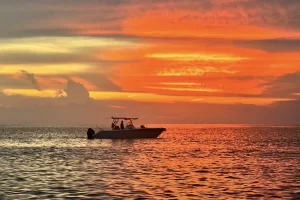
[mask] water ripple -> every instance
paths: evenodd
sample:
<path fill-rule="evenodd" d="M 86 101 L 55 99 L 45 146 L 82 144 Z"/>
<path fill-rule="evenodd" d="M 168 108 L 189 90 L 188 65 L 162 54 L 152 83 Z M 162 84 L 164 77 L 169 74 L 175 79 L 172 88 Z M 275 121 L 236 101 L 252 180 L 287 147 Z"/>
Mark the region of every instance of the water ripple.
<path fill-rule="evenodd" d="M 183 128 L 171 127 L 158 140 L 86 140 L 85 128 L 33 128 L 8 127 L 0 129 L 0 199 L 122 199 L 267 199 L 300 199 L 300 171 L 298 167 L 300 163 L 300 139 L 299 128 L 257 127 L 187 127 Z"/>

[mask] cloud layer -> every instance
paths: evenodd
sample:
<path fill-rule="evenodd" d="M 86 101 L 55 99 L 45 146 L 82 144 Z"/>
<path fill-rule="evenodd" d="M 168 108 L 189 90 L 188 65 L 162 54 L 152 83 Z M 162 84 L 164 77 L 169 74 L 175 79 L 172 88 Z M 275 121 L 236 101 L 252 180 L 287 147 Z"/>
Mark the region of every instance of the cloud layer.
<path fill-rule="evenodd" d="M 300 65 L 300 2 L 296 0 L 187 0 L 183 1 L 163 0 L 67 0 L 63 1 L 55 0 L 50 1 L 30 0 L 3 0 L 0 9 L 0 75 L 1 105 L 5 112 L 14 113 L 13 109 L 25 110 L 37 104 L 43 112 L 48 112 L 44 103 L 54 105 L 54 110 L 72 109 L 71 102 L 82 105 L 76 112 L 85 114 L 84 105 L 93 110 L 99 106 L 109 113 L 117 109 L 124 111 L 135 104 L 141 106 L 149 105 L 154 110 L 174 105 L 185 114 L 184 107 L 189 106 L 190 112 L 186 112 L 187 118 L 195 115 L 192 111 L 209 107 L 213 114 L 206 113 L 207 119 L 223 122 L 253 122 L 256 120 L 241 115 L 246 112 L 266 117 L 268 113 L 277 114 L 286 108 L 286 119 L 271 118 L 269 122 L 281 122 L 294 121 L 288 113 L 299 108 L 298 103 L 300 91 L 299 75 Z M 229 118 L 225 120 L 225 114 L 218 116 L 215 107 L 225 112 Z M 172 116 L 175 114 L 164 109 L 164 116 Z M 36 111 L 31 114 L 37 117 L 41 111 Z M 111 101 L 115 104 L 103 104 L 103 101 Z M 199 122 L 210 122 L 203 117 Z M 236 115 L 229 115 L 233 110 Z M 239 121 L 234 116 L 244 119 Z"/>

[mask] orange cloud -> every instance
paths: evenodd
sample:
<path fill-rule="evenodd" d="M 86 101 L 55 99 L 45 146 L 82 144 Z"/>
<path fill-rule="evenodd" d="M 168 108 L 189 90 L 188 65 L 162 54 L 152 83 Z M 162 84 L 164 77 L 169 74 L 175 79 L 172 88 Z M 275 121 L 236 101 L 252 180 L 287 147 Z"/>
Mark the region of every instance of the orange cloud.
<path fill-rule="evenodd" d="M 63 89 L 65 86 L 67 82 L 67 80 L 63 78 L 57 77 L 50 77 L 36 76 L 36 78 L 38 82 L 42 89 L 43 88 L 44 90 L 59 89 Z"/>
<path fill-rule="evenodd" d="M 123 106 L 114 105 L 110 105 L 107 107 L 118 109 L 125 109 L 127 107 Z"/>
<path fill-rule="evenodd" d="M 230 38 L 234 39 L 238 38 L 257 39 L 261 39 L 281 37 L 283 35 L 292 37 L 299 36 L 300 34 L 282 29 L 278 29 L 267 27 L 252 25 L 250 25 L 250 18 L 243 18 L 244 21 L 238 16 L 237 12 L 231 12 L 227 10 L 215 10 L 203 12 L 199 12 L 198 10 L 182 10 L 178 9 L 175 11 L 167 10 L 163 7 L 155 10 L 150 10 L 142 14 L 138 17 L 133 17 L 125 19 L 123 25 L 124 29 L 124 33 L 128 33 L 149 36 L 190 37 L 203 37 Z M 129 10 L 129 12 L 134 12 L 134 10 Z"/>
<path fill-rule="evenodd" d="M 201 98 L 194 96 L 180 96 L 162 95 L 150 93 L 139 93 L 117 92 L 101 92 L 91 91 L 90 95 L 93 99 L 100 100 L 123 100 L 128 101 L 151 102 L 155 102 L 174 103 L 179 102 L 186 103 L 190 103 L 194 102 L 195 103 L 199 102 L 203 103 L 226 104 L 241 104 L 239 103 L 250 104 L 263 105 L 270 104 L 277 101 L 294 100 L 290 98 L 268 98 L 246 97 L 221 97 L 205 96 Z M 3 89 L 4 94 L 11 96 L 14 95 L 21 95 L 31 97 L 54 98 L 58 98 L 59 96 L 56 90 L 42 90 L 40 91 L 32 89 Z"/>
<path fill-rule="evenodd" d="M 186 76 L 184 77 L 191 76 L 199 76 L 203 75 L 207 73 L 216 73 L 233 74 L 237 72 L 226 69 L 218 69 L 214 67 L 184 67 L 180 68 L 178 67 L 176 68 L 166 69 L 157 73 L 156 75 L 161 76 Z"/>
<path fill-rule="evenodd" d="M 222 91 L 217 89 L 201 88 L 190 88 L 174 87 L 159 87 L 149 86 L 145 88 L 156 89 L 166 90 L 177 91 L 186 91 L 201 92 L 217 92 Z"/>
<path fill-rule="evenodd" d="M 149 100 L 172 99 L 176 96 L 188 97 L 183 101 L 216 100 L 207 96 L 218 97 L 218 101 L 228 101 L 219 97 L 223 95 L 226 99 L 230 95 L 240 98 L 239 96 L 255 96 L 263 95 L 265 88 L 264 84 L 278 76 L 299 70 L 300 55 L 297 45 L 275 38 L 286 37 L 299 39 L 300 33 L 297 29 L 284 29 L 274 25 L 277 19 L 270 18 L 272 12 L 253 5 L 253 1 L 241 1 L 237 0 L 225 1 L 220 0 L 175 2 L 162 0 L 158 2 L 145 0 L 141 3 L 134 1 L 118 2 L 108 0 L 104 6 L 91 4 L 87 2 L 81 2 L 77 4 L 90 11 L 83 15 L 78 7 L 53 5 L 49 5 L 49 9 L 77 13 L 75 20 L 70 17 L 60 18 L 56 22 L 52 21 L 51 26 L 63 28 L 74 36 L 57 37 L 39 37 L 12 39 L 6 39 L 0 51 L 1 55 L 27 51 L 36 54 L 49 54 L 67 55 L 70 53 L 88 58 L 87 59 L 61 64 L 46 64 L 42 66 L 31 64 L 18 64 L 8 66 L 0 63 L 1 74 L 12 74 L 23 68 L 32 73 L 37 74 L 36 79 L 43 89 L 61 88 L 67 81 L 63 79 L 47 78 L 41 75 L 65 74 L 74 73 L 72 80 L 80 83 L 96 97 L 101 99 L 107 97 L 99 97 L 101 89 L 93 84 L 83 74 L 101 71 L 126 93 L 104 93 L 109 98 L 118 99 L 117 94 L 124 100 L 128 92 L 131 98 L 141 92 Z M 281 8 L 279 2 L 268 4 L 265 0 L 262 4 L 267 8 L 271 8 L 286 20 L 289 8 Z M 106 69 L 102 66 L 102 62 L 109 62 Z M 86 19 L 100 19 L 102 23 Z M 105 17 L 95 11 L 100 9 Z M 292 52 L 288 50 L 292 44 Z M 47 8 L 38 6 L 34 8 Z M 283 46 L 277 46 L 278 42 Z M 267 15 L 268 19 L 264 20 Z"/>
<path fill-rule="evenodd" d="M 70 78 L 74 81 L 78 83 L 81 83 L 87 90 L 92 91 L 97 91 L 98 89 L 98 87 L 92 84 L 92 83 L 85 79 L 75 76 L 71 76 Z"/>
<path fill-rule="evenodd" d="M 232 62 L 245 60 L 246 58 L 239 57 L 235 57 L 230 55 L 210 54 L 202 53 L 185 53 L 187 54 L 181 53 L 167 53 L 163 54 L 156 54 L 146 55 L 146 57 L 152 58 L 165 60 L 182 61 L 201 61 L 220 62 Z"/>

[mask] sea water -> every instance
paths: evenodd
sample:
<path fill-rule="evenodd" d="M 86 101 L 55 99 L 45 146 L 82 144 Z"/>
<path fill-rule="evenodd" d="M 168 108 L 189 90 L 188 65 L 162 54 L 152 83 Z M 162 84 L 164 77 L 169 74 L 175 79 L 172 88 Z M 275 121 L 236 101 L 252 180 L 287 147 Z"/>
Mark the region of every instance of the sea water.
<path fill-rule="evenodd" d="M 123 140 L 86 140 L 86 134 L 87 128 L 23 127 L 0 127 L 0 199 L 258 199 L 300 199 L 300 127 L 247 126 L 201 125 L 159 125 L 167 127 L 167 131 L 162 134 L 159 139 Z"/>

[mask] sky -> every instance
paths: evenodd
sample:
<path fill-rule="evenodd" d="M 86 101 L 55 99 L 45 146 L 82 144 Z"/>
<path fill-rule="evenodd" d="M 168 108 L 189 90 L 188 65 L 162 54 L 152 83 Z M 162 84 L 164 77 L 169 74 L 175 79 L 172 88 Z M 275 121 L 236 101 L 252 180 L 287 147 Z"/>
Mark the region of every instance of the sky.
<path fill-rule="evenodd" d="M 172 0 L 55 0 L 48 1 L 32 0 L 2 0 L 0 4 L 0 124 L 48 125 L 67 124 L 77 125 L 106 123 L 107 117 L 114 116 L 139 117 L 143 123 L 228 123 L 273 124 L 300 124 L 300 2 L 296 0 Z"/>

